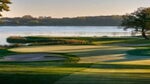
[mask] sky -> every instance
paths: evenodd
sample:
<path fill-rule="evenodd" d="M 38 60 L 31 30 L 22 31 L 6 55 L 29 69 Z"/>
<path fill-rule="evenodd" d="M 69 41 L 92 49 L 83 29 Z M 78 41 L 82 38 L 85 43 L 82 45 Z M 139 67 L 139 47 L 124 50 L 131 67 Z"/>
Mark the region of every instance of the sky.
<path fill-rule="evenodd" d="M 20 17 L 24 15 L 31 15 L 35 17 L 44 16 L 49 16 L 57 18 L 65 17 L 69 17 L 86 16 L 91 16 L 108 15 L 122 15 L 128 13 L 130 13 L 136 10 L 137 8 L 142 7 L 150 7 L 150 0 L 11 0 L 12 2 L 11 6 L 10 4 L 10 10 L 12 10 L 8 12 L 4 12 L 3 15 L 5 17 Z"/>

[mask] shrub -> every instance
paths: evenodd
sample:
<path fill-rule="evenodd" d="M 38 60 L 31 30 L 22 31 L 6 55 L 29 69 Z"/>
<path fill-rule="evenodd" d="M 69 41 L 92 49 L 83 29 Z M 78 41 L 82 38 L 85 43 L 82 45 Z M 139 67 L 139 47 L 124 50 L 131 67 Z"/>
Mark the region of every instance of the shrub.
<path fill-rule="evenodd" d="M 71 37 L 73 38 L 69 38 L 57 37 L 26 37 L 14 36 L 12 37 L 7 38 L 7 42 L 9 43 L 16 44 L 20 43 L 18 44 L 23 44 L 27 43 L 25 44 L 36 45 L 57 45 L 62 44 L 60 45 L 65 44 L 69 44 L 74 45 L 72 44 L 81 45 L 79 44 L 84 45 L 82 44 L 86 45 L 84 44 L 89 44 L 92 42 L 82 39 L 78 38 L 80 39 L 75 38 Z"/>

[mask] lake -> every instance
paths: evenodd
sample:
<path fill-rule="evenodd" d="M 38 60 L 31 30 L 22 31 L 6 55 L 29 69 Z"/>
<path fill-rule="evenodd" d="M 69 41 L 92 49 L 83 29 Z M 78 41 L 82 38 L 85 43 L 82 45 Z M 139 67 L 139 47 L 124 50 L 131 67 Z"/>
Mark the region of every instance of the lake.
<path fill-rule="evenodd" d="M 10 36 L 40 36 L 38 35 L 43 36 L 68 36 L 66 37 L 70 36 L 74 36 L 79 37 L 77 36 L 84 37 L 92 37 L 109 36 L 131 36 L 131 30 L 125 31 L 124 32 L 123 28 L 120 28 L 116 26 L 0 26 L 0 45 L 5 45 L 9 43 L 6 42 L 6 38 Z"/>

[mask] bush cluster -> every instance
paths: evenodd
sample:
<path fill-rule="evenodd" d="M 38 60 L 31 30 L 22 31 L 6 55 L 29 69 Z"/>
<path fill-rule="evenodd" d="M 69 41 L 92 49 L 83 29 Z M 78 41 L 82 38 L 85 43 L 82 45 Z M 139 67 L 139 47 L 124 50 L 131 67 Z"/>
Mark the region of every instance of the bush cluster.
<path fill-rule="evenodd" d="M 62 45 L 64 44 L 77 45 L 82 45 L 91 44 L 91 42 L 87 40 L 74 38 L 65 38 L 61 37 L 63 38 L 59 37 L 26 37 L 16 36 L 12 36 L 8 38 L 7 37 L 7 42 L 13 44 L 18 45 L 16 44 L 20 45 L 18 44 L 22 45 L 20 44 L 29 45 L 60 45 L 58 44 Z"/>

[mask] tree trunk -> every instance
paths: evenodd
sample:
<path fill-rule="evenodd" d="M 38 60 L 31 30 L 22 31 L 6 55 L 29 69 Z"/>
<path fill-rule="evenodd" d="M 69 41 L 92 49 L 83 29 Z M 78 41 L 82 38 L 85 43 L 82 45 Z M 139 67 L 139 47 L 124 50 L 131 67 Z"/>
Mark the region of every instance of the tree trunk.
<path fill-rule="evenodd" d="M 149 38 L 147 37 L 145 29 L 143 27 L 142 31 L 142 35 L 145 39 L 149 40 Z"/>

